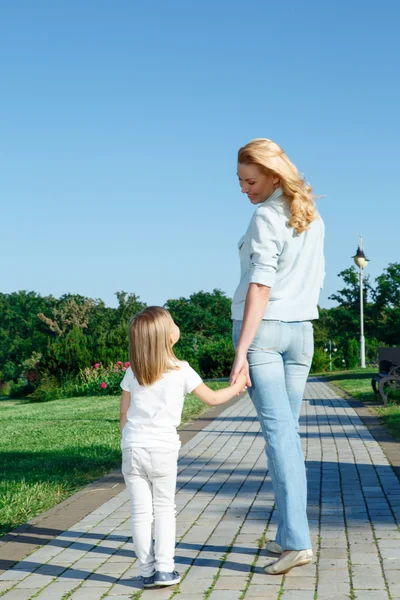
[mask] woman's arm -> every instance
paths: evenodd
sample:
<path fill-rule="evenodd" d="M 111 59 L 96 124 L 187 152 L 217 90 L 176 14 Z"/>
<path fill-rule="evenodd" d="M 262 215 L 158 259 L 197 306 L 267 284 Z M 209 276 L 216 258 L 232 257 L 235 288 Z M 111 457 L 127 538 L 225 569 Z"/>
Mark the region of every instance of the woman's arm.
<path fill-rule="evenodd" d="M 249 369 L 247 359 L 247 352 L 256 334 L 258 328 L 260 324 L 270 297 L 270 287 L 256 283 L 250 283 L 246 297 L 242 327 L 236 351 L 235 359 L 233 365 L 230 376 L 230 383 L 234 384 L 241 370 L 244 369 L 247 378 L 246 385 L 251 387 L 251 382 L 249 374 Z"/>
<path fill-rule="evenodd" d="M 127 421 L 127 414 L 130 404 L 131 396 L 130 392 L 123 390 L 121 398 L 120 407 L 120 432 L 122 435 L 122 431 Z"/>

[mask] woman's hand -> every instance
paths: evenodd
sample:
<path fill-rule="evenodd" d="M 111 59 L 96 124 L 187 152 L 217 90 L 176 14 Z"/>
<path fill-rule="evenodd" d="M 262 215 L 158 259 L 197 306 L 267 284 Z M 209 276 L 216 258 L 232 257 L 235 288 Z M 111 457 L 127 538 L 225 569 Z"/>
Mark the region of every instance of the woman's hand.
<path fill-rule="evenodd" d="M 251 386 L 251 382 L 249 374 L 249 367 L 246 354 L 237 353 L 234 361 L 230 375 L 230 384 L 233 385 L 236 381 L 242 369 L 246 377 L 246 386 L 249 387 Z"/>

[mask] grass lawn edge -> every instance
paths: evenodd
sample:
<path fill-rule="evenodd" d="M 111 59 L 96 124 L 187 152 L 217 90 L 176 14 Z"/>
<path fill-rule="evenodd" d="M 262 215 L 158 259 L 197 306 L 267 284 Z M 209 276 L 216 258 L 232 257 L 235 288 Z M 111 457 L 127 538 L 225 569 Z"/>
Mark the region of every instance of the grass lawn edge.
<path fill-rule="evenodd" d="M 49 509 L 37 515 L 0 537 L 0 574 L 28 556 L 41 546 L 45 545 L 64 531 L 74 525 L 97 508 L 121 492 L 125 486 L 120 468 L 116 468 L 105 475 L 89 483 Z M 187 412 L 185 420 L 179 428 L 180 437 L 183 445 L 209 424 L 225 410 L 240 401 L 246 395 L 243 394 L 222 405 L 214 407 L 208 407 L 204 404 L 204 409 L 197 413 Z"/>

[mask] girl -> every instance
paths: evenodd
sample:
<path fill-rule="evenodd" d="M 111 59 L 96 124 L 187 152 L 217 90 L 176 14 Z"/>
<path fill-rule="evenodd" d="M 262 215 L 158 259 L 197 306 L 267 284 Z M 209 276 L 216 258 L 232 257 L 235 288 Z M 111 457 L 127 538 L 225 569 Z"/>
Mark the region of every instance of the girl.
<path fill-rule="evenodd" d="M 148 307 L 133 317 L 129 327 L 130 350 L 130 365 L 121 384 L 123 390 L 121 399 L 120 420 L 122 455 L 122 471 L 131 501 L 132 532 L 135 551 L 139 561 L 144 588 L 173 585 L 180 582 L 180 575 L 174 568 L 175 531 L 175 497 L 178 455 L 180 442 L 176 428 L 180 423 L 185 394 L 193 392 L 199 400 L 210 406 L 222 404 L 244 391 L 246 378 L 243 372 L 239 373 L 235 383 L 227 388 L 215 391 L 207 387 L 196 372 L 185 362 L 178 361 L 173 351 L 173 346 L 179 339 L 181 332 L 166 309 L 159 307 Z M 155 523 L 155 544 L 153 548 L 152 533 L 153 511 Z"/>

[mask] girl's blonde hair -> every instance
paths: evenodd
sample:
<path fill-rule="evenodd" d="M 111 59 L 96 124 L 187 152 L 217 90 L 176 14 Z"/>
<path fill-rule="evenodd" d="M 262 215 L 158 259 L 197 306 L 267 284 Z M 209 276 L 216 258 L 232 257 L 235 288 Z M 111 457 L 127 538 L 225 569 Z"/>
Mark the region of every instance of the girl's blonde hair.
<path fill-rule="evenodd" d="M 251 141 L 238 151 L 238 163 L 245 164 L 254 164 L 259 166 L 262 172 L 268 175 L 273 174 L 279 177 L 280 181 L 280 185 L 282 189 L 290 210 L 290 217 L 288 224 L 299 233 L 301 233 L 308 229 L 311 222 L 317 219 L 318 215 L 311 186 L 306 183 L 304 179 L 300 175 L 296 167 L 289 159 L 283 150 L 274 142 L 268 139 L 259 138 Z"/>
<path fill-rule="evenodd" d="M 146 308 L 132 318 L 129 327 L 129 351 L 130 365 L 139 385 L 150 385 L 159 380 L 165 372 L 180 368 L 173 363 L 178 360 L 173 352 L 171 336 L 173 324 L 173 320 L 169 312 L 161 307 L 154 306 Z"/>

